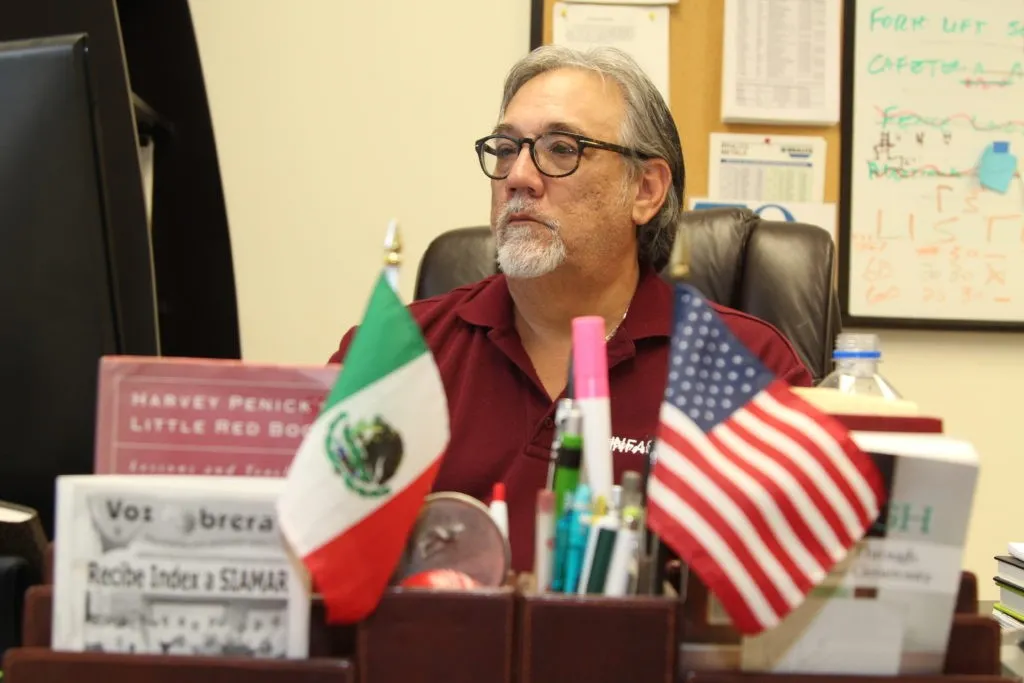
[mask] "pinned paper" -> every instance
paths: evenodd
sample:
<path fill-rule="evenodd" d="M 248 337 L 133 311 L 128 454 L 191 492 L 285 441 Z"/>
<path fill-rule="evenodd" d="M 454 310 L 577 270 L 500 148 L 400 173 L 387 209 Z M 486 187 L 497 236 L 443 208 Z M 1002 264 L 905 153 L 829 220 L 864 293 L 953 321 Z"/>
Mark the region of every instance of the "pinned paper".
<path fill-rule="evenodd" d="M 1005 193 L 1017 171 L 1017 157 L 1009 151 L 1009 142 L 997 141 L 988 146 L 980 159 L 977 171 L 980 183 L 985 188 L 1001 193 Z"/>

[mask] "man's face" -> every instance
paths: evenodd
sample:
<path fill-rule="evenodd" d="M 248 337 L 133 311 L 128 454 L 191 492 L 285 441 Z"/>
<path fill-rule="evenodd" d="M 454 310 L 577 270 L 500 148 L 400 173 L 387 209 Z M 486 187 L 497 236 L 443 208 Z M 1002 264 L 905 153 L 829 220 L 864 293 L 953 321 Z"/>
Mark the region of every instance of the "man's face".
<path fill-rule="evenodd" d="M 522 146 L 507 178 L 492 181 L 491 225 L 496 238 L 499 266 L 508 277 L 540 277 L 565 264 L 586 274 L 595 273 L 628 255 L 635 257 L 636 243 L 631 201 L 623 186 L 627 171 L 626 161 L 618 153 L 586 147 L 577 170 L 567 177 L 554 178 L 543 175 L 534 164 L 527 145 Z M 572 132 L 607 142 L 619 143 L 626 107 L 618 85 L 592 72 L 574 69 L 560 69 L 543 73 L 524 84 L 510 102 L 497 132 L 517 137 L 535 138 L 548 131 Z"/>

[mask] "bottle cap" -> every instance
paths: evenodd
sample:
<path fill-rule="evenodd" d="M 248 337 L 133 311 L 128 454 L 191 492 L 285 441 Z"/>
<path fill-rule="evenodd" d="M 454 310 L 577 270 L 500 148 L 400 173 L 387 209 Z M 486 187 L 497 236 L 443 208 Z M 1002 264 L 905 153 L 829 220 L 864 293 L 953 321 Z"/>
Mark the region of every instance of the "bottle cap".
<path fill-rule="evenodd" d="M 494 484 L 492 491 L 492 502 L 505 502 L 506 491 L 505 486 L 502 482 L 498 482 Z"/>
<path fill-rule="evenodd" d="M 842 333 L 838 335 L 833 353 L 833 359 L 879 359 L 881 354 L 878 334 L 867 333 Z"/>

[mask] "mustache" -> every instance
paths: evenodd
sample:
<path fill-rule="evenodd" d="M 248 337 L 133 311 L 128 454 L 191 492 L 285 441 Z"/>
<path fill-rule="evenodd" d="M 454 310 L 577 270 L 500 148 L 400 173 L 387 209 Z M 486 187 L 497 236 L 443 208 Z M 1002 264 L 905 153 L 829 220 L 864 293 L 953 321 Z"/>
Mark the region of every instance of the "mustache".
<path fill-rule="evenodd" d="M 502 209 L 496 221 L 496 229 L 500 232 L 507 229 L 512 216 L 518 214 L 523 214 L 557 232 L 560 227 L 558 221 L 537 211 L 535 202 L 522 196 L 516 196 L 509 200 Z"/>

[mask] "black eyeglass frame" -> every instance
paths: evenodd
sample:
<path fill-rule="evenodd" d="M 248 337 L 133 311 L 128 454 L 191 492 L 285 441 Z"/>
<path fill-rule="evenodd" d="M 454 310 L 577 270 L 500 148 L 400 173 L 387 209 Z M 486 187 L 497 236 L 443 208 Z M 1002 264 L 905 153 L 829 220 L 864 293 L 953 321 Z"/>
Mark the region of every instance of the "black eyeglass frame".
<path fill-rule="evenodd" d="M 507 134 L 492 134 L 476 140 L 474 144 L 482 171 L 490 178 L 496 180 L 506 179 L 508 174 L 497 176 L 488 173 L 484 160 L 484 145 L 489 141 L 497 139 L 504 139 L 516 144 L 521 154 L 522 145 L 528 145 L 531 159 L 536 169 L 543 175 L 553 178 L 562 178 L 573 174 L 579 169 L 584 151 L 587 147 L 609 151 L 644 161 L 656 158 L 655 156 L 613 143 L 599 140 L 575 133 L 555 130 L 546 132 L 535 138 L 527 137 L 518 138 Z M 557 135 L 571 138 L 575 140 L 577 144 L 576 162 L 571 170 L 564 173 L 554 174 L 545 172 L 538 162 L 535 145 L 537 141 L 546 136 Z"/>

